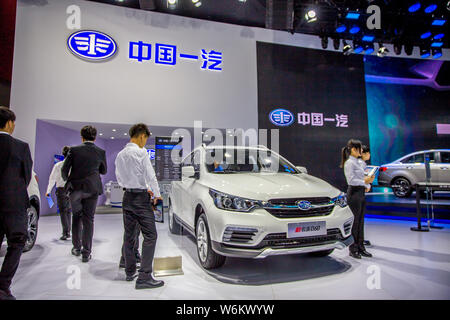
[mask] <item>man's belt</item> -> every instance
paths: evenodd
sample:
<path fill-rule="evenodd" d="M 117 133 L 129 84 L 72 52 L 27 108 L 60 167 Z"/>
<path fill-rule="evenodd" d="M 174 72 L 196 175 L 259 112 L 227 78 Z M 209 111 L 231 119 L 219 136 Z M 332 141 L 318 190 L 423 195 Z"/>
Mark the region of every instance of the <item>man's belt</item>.
<path fill-rule="evenodd" d="M 123 190 L 127 192 L 134 193 L 141 193 L 148 192 L 148 190 L 146 189 L 134 189 L 124 188 Z"/>

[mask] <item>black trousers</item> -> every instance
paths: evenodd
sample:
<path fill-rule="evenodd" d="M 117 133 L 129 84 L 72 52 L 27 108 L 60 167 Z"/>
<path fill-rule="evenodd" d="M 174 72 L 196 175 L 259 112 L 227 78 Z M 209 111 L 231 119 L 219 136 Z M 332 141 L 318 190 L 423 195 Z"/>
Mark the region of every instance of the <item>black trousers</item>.
<path fill-rule="evenodd" d="M 139 225 L 137 223 L 135 233 L 135 241 L 133 249 L 135 256 L 138 257 L 139 255 L 139 236 L 141 232 L 140 229 Z M 121 260 L 124 259 L 125 255 L 125 247 L 123 243 L 122 250 L 122 255 Z"/>
<path fill-rule="evenodd" d="M 72 221 L 72 239 L 73 247 L 80 250 L 83 256 L 89 256 L 92 250 L 92 245 L 94 226 L 94 217 L 98 198 L 98 194 L 83 193 L 85 192 L 76 190 L 71 192 L 70 199 L 73 214 Z"/>
<path fill-rule="evenodd" d="M 0 212 L 0 240 L 3 240 L 4 235 L 6 235 L 8 246 L 6 255 L 4 259 L 0 273 L 0 289 L 5 290 L 9 289 L 13 278 L 18 268 L 23 249 L 27 239 L 28 218 L 26 210 L 22 210 L 15 212 Z"/>
<path fill-rule="evenodd" d="M 365 200 L 365 186 L 349 186 L 347 192 L 347 202 L 354 216 L 354 222 L 352 228 L 352 235 L 354 239 L 354 242 L 349 248 L 351 252 L 357 252 L 365 249 L 364 244 L 364 222 Z"/>
<path fill-rule="evenodd" d="M 57 204 L 60 212 L 60 216 L 62 227 L 62 234 L 68 236 L 70 236 L 71 230 L 71 210 L 70 199 L 67 193 L 64 188 L 57 188 L 56 191 Z"/>
<path fill-rule="evenodd" d="M 133 275 L 136 270 L 136 256 L 134 251 L 136 239 L 136 229 L 138 225 L 143 235 L 141 266 L 139 270 L 139 279 L 148 279 L 151 275 L 153 265 L 153 261 L 157 238 L 157 234 L 154 215 L 151 203 L 150 195 L 146 192 L 137 193 L 125 192 L 123 199 L 123 206 L 124 236 L 124 255 L 126 268 L 125 269 L 127 275 Z"/>

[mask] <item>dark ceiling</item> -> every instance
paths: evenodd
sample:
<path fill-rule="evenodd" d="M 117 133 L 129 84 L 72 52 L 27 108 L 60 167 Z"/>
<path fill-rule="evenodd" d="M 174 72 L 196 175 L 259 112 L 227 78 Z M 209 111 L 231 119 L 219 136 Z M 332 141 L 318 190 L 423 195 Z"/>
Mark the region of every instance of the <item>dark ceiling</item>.
<path fill-rule="evenodd" d="M 443 42 L 442 48 L 450 48 L 448 37 L 448 21 L 442 26 L 432 26 L 434 19 L 441 19 L 448 20 L 450 13 L 450 1 L 442 0 L 309 0 L 178 0 L 175 7 L 170 8 L 167 0 L 90 0 L 92 1 L 140 9 L 141 5 L 153 7 L 155 11 L 201 19 L 241 25 L 274 29 L 351 40 L 360 40 L 364 34 L 369 34 L 375 36 L 374 43 L 395 43 L 402 45 L 430 47 L 431 43 L 436 41 Z M 366 22 L 370 15 L 365 12 L 370 5 L 378 5 L 381 13 L 381 30 L 368 30 Z M 314 9 L 317 15 L 317 21 L 310 23 L 306 22 L 305 15 L 310 9 Z M 361 14 L 358 20 L 348 20 L 344 18 L 348 12 L 357 12 Z M 342 22 L 348 27 L 344 33 L 336 33 L 337 24 Z M 361 30 L 355 34 L 349 34 L 349 28 L 356 24 Z M 421 4 L 416 12 L 409 12 L 409 7 L 416 3 Z M 428 14 L 425 9 L 432 4 L 436 4 L 436 9 Z M 432 37 L 442 33 L 446 34 L 443 38 L 438 40 Z M 430 32 L 430 36 L 424 39 L 420 37 L 426 32 Z M 201 2 L 200 6 L 196 7 L 194 2 Z"/>

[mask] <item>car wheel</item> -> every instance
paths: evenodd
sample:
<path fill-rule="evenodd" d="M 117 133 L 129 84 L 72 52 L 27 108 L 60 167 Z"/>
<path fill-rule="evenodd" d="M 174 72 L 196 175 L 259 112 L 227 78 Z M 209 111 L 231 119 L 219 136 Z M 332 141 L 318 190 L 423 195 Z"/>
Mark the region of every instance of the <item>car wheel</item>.
<path fill-rule="evenodd" d="M 226 257 L 222 256 L 218 254 L 212 249 L 210 237 L 209 229 L 207 221 L 205 214 L 201 214 L 197 222 L 196 231 L 197 249 L 199 260 L 204 269 L 214 269 L 220 267 L 225 263 Z"/>
<path fill-rule="evenodd" d="M 313 252 L 310 252 L 309 254 L 314 257 L 324 257 L 330 255 L 334 250 L 335 249 L 331 249 L 327 250 Z"/>
<path fill-rule="evenodd" d="M 392 187 L 394 195 L 401 198 L 409 197 L 413 191 L 412 188 L 411 184 L 408 179 L 402 177 L 395 179 L 395 180 L 392 185 L 396 187 Z"/>
<path fill-rule="evenodd" d="M 37 238 L 38 228 L 38 214 L 36 209 L 32 206 L 27 209 L 28 220 L 28 224 L 27 228 L 28 228 L 27 234 L 28 232 L 27 238 L 23 251 L 24 252 L 30 251 L 33 247 L 35 243 Z"/>
<path fill-rule="evenodd" d="M 169 231 L 173 234 L 181 234 L 181 226 L 176 220 L 174 216 L 173 207 L 171 203 L 171 201 L 169 201 L 169 215 L 168 213 L 169 219 Z"/>

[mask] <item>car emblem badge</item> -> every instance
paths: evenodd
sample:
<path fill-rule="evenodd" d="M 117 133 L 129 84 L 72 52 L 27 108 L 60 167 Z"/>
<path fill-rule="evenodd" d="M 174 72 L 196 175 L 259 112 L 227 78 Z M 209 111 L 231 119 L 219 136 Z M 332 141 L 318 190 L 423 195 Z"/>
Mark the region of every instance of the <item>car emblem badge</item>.
<path fill-rule="evenodd" d="M 305 201 L 303 200 L 304 201 L 299 201 L 298 200 L 297 205 L 300 210 L 304 210 L 305 211 L 311 209 L 311 205 L 312 206 L 310 202 L 309 201 Z"/>

